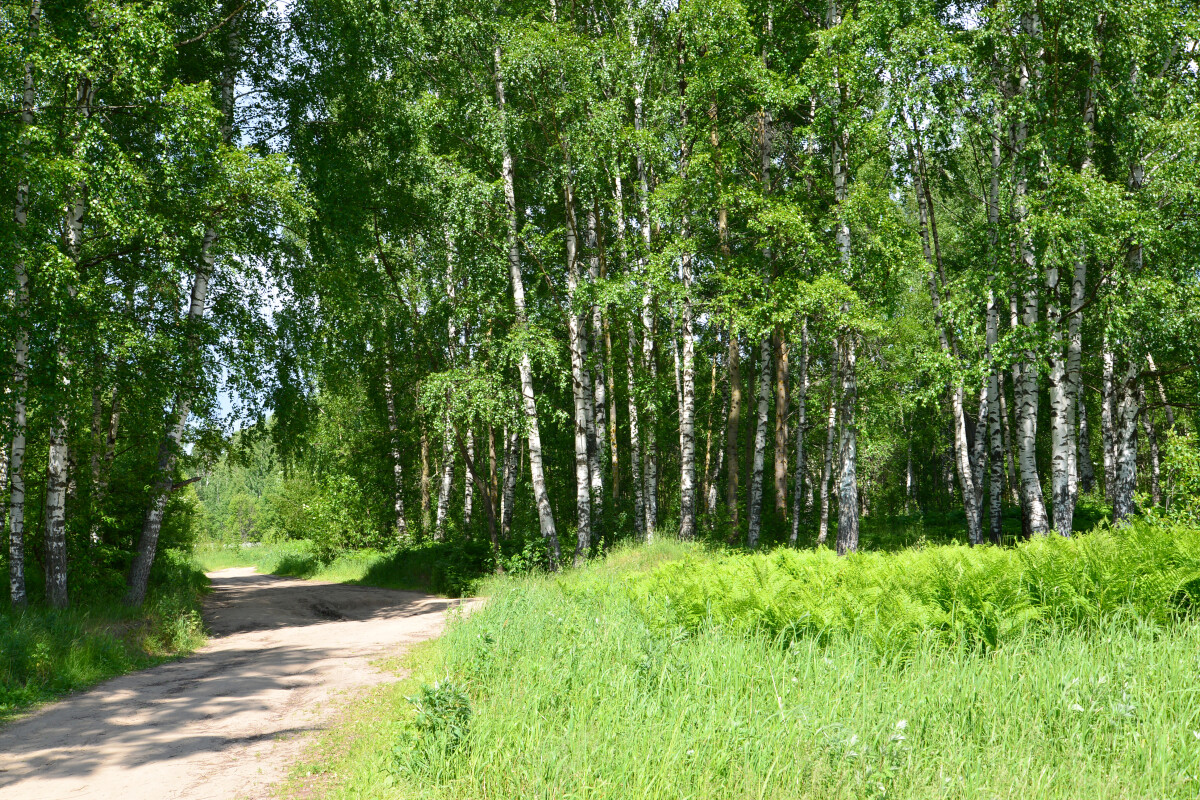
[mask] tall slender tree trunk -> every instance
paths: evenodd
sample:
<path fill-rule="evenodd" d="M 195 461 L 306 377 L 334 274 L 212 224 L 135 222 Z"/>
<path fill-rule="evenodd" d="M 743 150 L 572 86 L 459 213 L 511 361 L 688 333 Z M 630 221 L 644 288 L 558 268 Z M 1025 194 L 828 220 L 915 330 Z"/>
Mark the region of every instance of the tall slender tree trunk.
<path fill-rule="evenodd" d="M 1176 430 L 1176 421 L 1175 412 L 1167 397 L 1166 390 L 1152 354 L 1147 354 L 1147 364 L 1149 367 L 1151 375 L 1155 383 L 1160 400 L 1163 406 L 1166 419 L 1167 428 L 1170 430 Z"/>
<path fill-rule="evenodd" d="M 789 344 L 781 326 L 777 326 L 773 338 L 775 354 L 775 378 L 774 449 L 774 508 L 777 519 L 784 523 L 787 517 L 788 419 L 790 412 L 790 353 Z"/>
<path fill-rule="evenodd" d="M 1160 479 L 1160 457 L 1157 437 L 1151 417 L 1150 410 L 1145 401 L 1145 394 L 1144 385 L 1139 384 L 1138 400 L 1141 407 L 1141 420 L 1143 433 L 1145 434 L 1148 447 L 1152 504 L 1156 507 L 1162 507 L 1162 497 Z"/>
<path fill-rule="evenodd" d="M 994 287 L 997 283 L 1000 257 L 1000 172 L 1002 161 L 1002 151 L 998 122 L 991 136 L 991 168 L 988 205 L 989 231 L 989 285 L 986 315 L 986 360 L 988 364 L 987 387 L 988 414 L 987 418 L 989 471 L 989 539 L 999 545 L 1002 540 L 1002 505 L 1006 455 L 1008 451 L 1004 441 L 1005 419 L 1002 376 L 995 364 L 995 352 L 998 341 L 1000 312 Z"/>
<path fill-rule="evenodd" d="M 25 578 L 24 523 L 25 492 L 24 463 L 26 448 L 26 408 L 28 385 L 27 363 L 29 347 L 28 315 L 29 301 L 29 280 L 25 258 L 26 248 L 22 239 L 28 218 L 29 179 L 25 163 L 29 155 L 22 142 L 20 154 L 22 174 L 19 178 L 14 209 L 14 220 L 19 236 L 17 257 L 14 262 L 16 326 L 13 349 L 13 422 L 9 465 L 10 498 L 9 533 L 9 563 L 10 601 L 14 607 L 23 607 L 27 602 Z M 24 64 L 24 83 L 22 99 L 21 130 L 32 127 L 36 100 L 33 59 L 29 56 Z M 27 22 L 28 48 L 31 53 L 40 33 L 41 0 L 33 0 Z"/>
<path fill-rule="evenodd" d="M 421 472 L 420 488 L 421 496 L 421 523 L 423 531 L 427 534 L 430 530 L 432 513 L 431 490 L 432 477 L 429 438 L 424 426 L 422 424 L 420 442 Z"/>
<path fill-rule="evenodd" d="M 1015 449 L 1012 439 L 1012 418 L 1008 409 L 1006 382 L 1005 372 L 997 371 L 999 399 L 999 405 L 1006 471 L 1007 484 L 1009 488 L 1010 501 L 1014 503 L 1020 503 L 1019 483 L 1016 470 Z"/>
<path fill-rule="evenodd" d="M 717 510 L 719 495 L 718 484 L 722 458 L 722 446 L 726 428 L 728 424 L 729 396 L 729 388 L 727 384 L 721 394 L 721 405 L 718 415 L 719 420 L 718 427 L 714 430 L 710 428 L 706 458 L 706 473 L 705 490 L 706 512 L 709 518 L 709 527 L 713 525 Z"/>
<path fill-rule="evenodd" d="M 859 538 L 859 506 L 857 472 L 857 427 L 855 409 L 857 399 L 856 360 L 856 344 L 853 336 L 846 336 L 845 342 L 843 378 L 842 455 L 838 502 L 839 506 L 838 521 L 837 552 L 840 556 L 857 550 Z"/>
<path fill-rule="evenodd" d="M 511 538 L 513 508 L 518 468 L 517 462 L 520 452 L 520 435 L 517 426 L 506 428 L 505 437 L 503 478 L 503 486 L 501 500 L 500 527 L 502 536 L 506 539 Z"/>
<path fill-rule="evenodd" d="M 578 261 L 576 223 L 572 181 L 568 173 L 564 186 L 566 230 L 566 249 L 568 284 L 568 326 L 572 392 L 574 403 L 574 434 L 577 525 L 577 542 L 574 557 L 574 566 L 580 566 L 589 554 L 592 534 L 591 521 L 592 492 L 589 459 L 589 405 L 591 400 L 585 363 L 584 317 L 576 308 L 580 277 Z"/>
<path fill-rule="evenodd" d="M 1137 363 L 1131 359 L 1117 391 L 1117 402 L 1115 412 L 1115 435 L 1114 464 L 1115 480 L 1113 490 L 1113 523 L 1121 524 L 1136 512 L 1135 496 L 1137 480 L 1137 434 L 1139 409 L 1137 384 L 1140 376 Z"/>
<path fill-rule="evenodd" d="M 605 356 L 607 367 L 607 392 L 609 404 L 609 446 L 611 458 L 611 488 L 613 502 L 617 501 L 620 494 L 620 478 L 617 429 L 617 401 L 615 387 L 615 367 L 609 318 L 605 317 L 604 324 Z M 621 163 L 614 158 L 612 170 L 614 188 L 615 220 L 620 259 L 620 268 L 628 273 L 630 268 Z M 632 393 L 632 370 L 629 376 L 630 380 L 631 438 L 635 438 L 631 429 L 636 426 L 632 419 L 636 414 L 636 403 Z M 635 484 L 640 483 L 640 464 L 636 463 L 639 456 L 635 452 L 632 466 Z M 640 486 L 634 488 L 638 497 L 635 518 L 640 518 L 642 513 L 640 495 Z M 643 534 L 639 523 L 635 528 L 638 535 Z"/>
<path fill-rule="evenodd" d="M 1077 443 L 1078 447 L 1077 461 L 1080 467 L 1079 472 L 1079 478 L 1082 491 L 1086 494 L 1092 493 L 1095 489 L 1095 469 L 1091 454 L 1091 429 L 1089 421 L 1088 410 L 1084 395 L 1082 391 L 1077 397 L 1077 409 L 1078 431 Z"/>
<path fill-rule="evenodd" d="M 856 333 L 847 330 L 842 332 L 842 424 L 837 551 L 839 555 L 857 550 L 859 535 L 859 508 L 857 466 L 857 418 Z M 851 233 L 844 209 L 849 193 L 848 133 L 840 123 L 835 128 L 833 155 L 833 176 L 836 201 L 839 209 L 836 236 L 840 264 L 846 280 L 851 279 Z M 842 20 L 834 0 L 830 5 L 830 27 L 836 27 Z M 839 109 L 847 103 L 847 89 L 838 77 Z M 849 312 L 848 306 L 843 306 L 843 313 Z"/>
<path fill-rule="evenodd" d="M 727 367 L 729 390 L 730 395 L 725 447 L 726 483 L 726 496 L 725 500 L 731 524 L 731 538 L 737 539 L 740 528 L 739 499 L 739 453 L 738 440 L 741 421 L 742 391 L 743 391 L 740 367 L 740 335 L 731 322 L 730 327 Z"/>
<path fill-rule="evenodd" d="M 385 366 L 384 387 L 388 422 L 390 454 L 393 464 L 394 496 L 393 507 L 396 529 L 396 536 L 399 541 L 406 540 L 408 533 L 404 510 L 403 489 L 403 468 L 398 438 L 399 430 L 392 374 L 394 369 L 390 355 Z"/>
<path fill-rule="evenodd" d="M 556 571 L 562 558 L 545 478 L 542 449 L 532 374 L 532 364 L 528 351 L 523 348 L 519 364 L 522 400 L 526 422 L 531 478 L 538 510 L 540 531 L 548 549 L 550 570 Z M 510 275 L 518 324 L 523 327 L 528 324 L 521 266 L 514 182 L 514 164 L 506 133 L 502 138 L 502 175 L 504 186 L 507 222 L 507 244 Z M 494 51 L 495 74 L 494 79 L 502 126 L 505 121 L 505 101 L 503 75 L 501 70 L 502 52 L 498 45 Z"/>
<path fill-rule="evenodd" d="M 1045 507 L 1036 459 L 1036 443 L 1039 397 L 1037 354 L 1028 347 L 1024 352 L 1019 378 L 1014 374 L 1014 387 L 1016 394 L 1018 464 L 1024 505 L 1027 513 L 1029 532 L 1036 535 L 1048 534 L 1050 526 Z M 1025 144 L 1028 137 L 1028 125 L 1025 112 L 1020 112 L 1015 127 L 1013 150 L 1018 165 L 1013 207 L 1018 237 L 1018 253 L 1021 278 L 1024 284 L 1022 323 L 1032 331 L 1037 328 L 1039 321 L 1038 271 L 1027 219 L 1027 171 L 1024 161 Z M 1041 76 L 1035 67 L 1041 56 L 1040 50 L 1033 58 L 1034 70 L 1023 59 L 1018 69 L 1018 95 L 1027 98 Z M 1040 22 L 1034 14 L 1024 14 L 1022 18 L 1022 29 L 1032 40 L 1040 39 Z"/>
<path fill-rule="evenodd" d="M 755 549 L 759 543 L 761 532 L 764 475 L 772 375 L 771 364 L 771 339 L 769 335 L 761 339 L 760 348 L 758 411 L 753 456 L 751 482 L 748 506 L 748 545 Z"/>
<path fill-rule="evenodd" d="M 919 225 L 924 258 L 928 269 L 928 280 L 936 328 L 941 348 L 945 356 L 957 362 L 957 346 L 951 342 L 946 330 L 941 304 L 945 286 L 939 286 L 940 254 L 935 252 L 931 238 L 932 215 L 931 198 L 923 178 L 924 167 L 922 150 L 909 145 L 909 155 L 913 168 L 914 189 L 917 200 Z M 956 468 L 965 510 L 970 545 L 977 545 L 983 542 L 980 508 L 969 450 L 963 386 L 956 379 L 949 388 L 952 407 L 952 427 Z"/>
<path fill-rule="evenodd" d="M 602 528 L 604 495 L 603 480 L 603 468 L 606 452 L 606 401 L 605 360 L 599 351 L 603 337 L 603 316 L 600 304 L 594 302 L 591 307 L 592 336 L 590 349 L 593 354 L 592 361 L 596 367 L 586 373 L 592 401 L 589 407 L 589 466 L 592 497 L 593 524 L 598 542 L 602 547 L 603 532 Z M 588 208 L 586 233 L 589 263 L 588 276 L 593 286 L 601 280 L 600 250 L 597 228 L 597 205 Z M 586 332 L 581 331 L 585 340 Z"/>
<path fill-rule="evenodd" d="M 1116 435 L 1114 414 L 1116 408 L 1115 385 L 1115 361 L 1113 353 L 1109 346 L 1107 333 L 1105 334 L 1102 345 L 1101 427 L 1105 497 L 1109 503 L 1114 502 L 1114 494 L 1116 483 Z"/>
<path fill-rule="evenodd" d="M 464 497 L 463 516 L 464 526 L 470 526 L 472 520 L 474 496 L 475 481 L 469 479 L 473 477 L 469 474 L 464 477 L 469 478 L 464 483 Z M 467 454 L 473 463 L 475 459 L 475 438 L 473 430 L 468 429 L 466 434 L 465 445 Z"/>
<path fill-rule="evenodd" d="M 690 248 L 690 214 L 685 206 L 681 220 L 682 250 L 679 261 L 679 278 L 682 290 L 682 353 L 679 426 L 680 430 L 680 538 L 685 541 L 694 539 L 696 532 L 696 504 L 695 400 L 694 338 L 692 293 L 693 283 L 693 258 Z M 680 156 L 680 180 L 687 184 L 690 149 L 686 135 L 688 120 L 686 101 L 686 81 L 681 75 L 680 86 L 680 130 L 684 133 Z M 681 71 L 685 65 L 681 38 L 679 58 Z"/>
<path fill-rule="evenodd" d="M 626 349 L 627 361 L 628 399 L 631 479 L 634 491 L 634 508 L 635 530 L 640 539 L 648 534 L 645 517 L 644 487 L 641 471 L 642 465 L 635 365 L 635 351 L 637 347 L 636 323 L 631 319 L 628 324 L 627 331 L 628 345 Z"/>
<path fill-rule="evenodd" d="M 448 389 L 445 398 L 447 407 L 444 414 L 443 425 L 441 475 L 435 521 L 435 539 L 441 542 L 445 537 L 454 475 L 455 443 L 458 433 L 451 419 L 449 408 L 451 397 Z M 455 271 L 457 256 L 457 247 L 448 225 L 445 230 L 446 254 L 445 290 L 450 307 L 447 325 L 447 362 L 450 367 L 456 366 L 459 333 L 456 316 L 457 312 L 457 278 Z"/>
<path fill-rule="evenodd" d="M 184 431 L 190 410 L 191 399 L 182 388 L 177 395 L 173 411 L 168 415 L 167 432 L 159 448 L 156 480 L 150 507 L 144 519 L 134 559 L 129 571 L 124 604 L 131 606 L 140 606 L 145 598 L 151 568 L 154 561 L 165 508 L 174 486 L 174 469 L 176 456 L 180 450 Z M 194 330 L 203 318 L 210 280 L 215 268 L 214 246 L 217 240 L 217 230 L 211 224 L 205 231 L 201 249 L 201 261 L 193 279 L 186 322 L 189 332 L 189 345 L 193 350 L 192 356 L 199 355 L 194 351 L 199 345 Z M 182 376 L 181 385 L 185 387 L 191 383 L 192 374 Z"/>
<path fill-rule="evenodd" d="M 797 545 L 801 515 L 804 478 L 806 471 L 805 435 L 807 426 L 808 356 L 809 343 L 808 321 L 806 317 L 801 322 L 800 341 L 800 353 L 797 368 L 797 390 L 795 394 L 797 413 L 795 441 L 795 465 L 792 510 L 792 523 L 790 543 L 793 547 Z"/>
<path fill-rule="evenodd" d="M 820 494 L 820 517 L 818 535 L 818 544 L 825 544 L 829 526 L 830 496 L 829 490 L 835 452 L 835 436 L 838 428 L 839 382 L 840 353 L 838 339 L 835 337 L 830 357 L 829 400 L 827 419 L 826 441 L 824 450 Z"/>

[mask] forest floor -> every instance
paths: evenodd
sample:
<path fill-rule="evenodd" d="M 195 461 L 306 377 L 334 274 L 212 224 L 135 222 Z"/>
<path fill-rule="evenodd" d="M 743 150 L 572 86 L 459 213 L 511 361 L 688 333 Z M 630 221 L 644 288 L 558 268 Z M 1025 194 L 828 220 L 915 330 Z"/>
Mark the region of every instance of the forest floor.
<path fill-rule="evenodd" d="M 205 603 L 204 618 L 212 639 L 196 656 L 113 679 L 0 728 L 0 795 L 9 800 L 69 797 L 138 799 L 143 798 L 257 798 L 270 796 L 270 785 L 285 776 L 311 733 L 326 728 L 359 690 L 399 677 L 374 666 L 376 660 L 438 635 L 458 601 L 412 592 L 285 579 L 257 574 L 254 568 L 233 568 L 210 573 L 213 591 Z"/>

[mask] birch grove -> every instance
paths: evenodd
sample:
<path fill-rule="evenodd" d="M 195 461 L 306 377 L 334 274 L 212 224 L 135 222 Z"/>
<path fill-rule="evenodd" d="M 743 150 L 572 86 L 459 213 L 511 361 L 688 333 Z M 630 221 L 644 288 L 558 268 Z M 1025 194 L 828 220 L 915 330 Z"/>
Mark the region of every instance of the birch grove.
<path fill-rule="evenodd" d="M 328 550 L 431 546 L 493 569 L 581 565 L 621 540 L 702 539 L 743 547 L 832 547 L 839 555 L 887 545 L 892 529 L 934 519 L 954 539 L 979 547 L 1172 512 L 1181 448 L 1196 447 L 1200 296 L 1195 210 L 1200 182 L 1196 10 L 1174 4 L 1107 1 L 1082 10 L 1021 1 L 948 7 L 833 2 L 500 4 L 447 0 L 355 5 L 317 0 L 198 3 L 190 14 L 98 0 L 87 15 L 31 0 L 4 9 L 9 110 L 2 120 L 13 214 L 0 293 L 4 333 L 0 475 L 11 602 L 65 605 L 95 562 L 125 574 L 127 603 L 144 601 L 159 551 L 184 546 L 196 525 L 193 484 L 255 437 L 272 440 L 289 487 L 277 498 L 279 530 L 327 529 Z M 30 563 L 48 572 L 28 590 Z"/>

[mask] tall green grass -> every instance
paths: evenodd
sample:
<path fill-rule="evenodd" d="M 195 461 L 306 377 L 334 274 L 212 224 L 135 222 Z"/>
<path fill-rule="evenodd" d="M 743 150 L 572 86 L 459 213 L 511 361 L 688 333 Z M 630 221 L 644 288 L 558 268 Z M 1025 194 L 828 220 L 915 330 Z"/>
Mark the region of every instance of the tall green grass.
<path fill-rule="evenodd" d="M 0 722 L 37 702 L 93 685 L 102 680 L 191 652 L 205 641 L 199 603 L 208 583 L 186 554 L 165 550 L 157 558 L 146 603 L 140 609 L 129 609 L 119 602 L 121 583 L 107 589 L 97 587 L 74 598 L 71 607 L 60 611 L 37 605 L 18 610 L 6 605 L 0 606 Z"/>
<path fill-rule="evenodd" d="M 616 551 L 608 560 L 565 575 L 497 580 L 488 585 L 489 601 L 409 661 L 414 677 L 370 696 L 323 745 L 320 757 L 304 766 L 306 791 L 337 798 L 822 798 L 1195 798 L 1200 786 L 1200 626 L 1192 617 L 1190 576 L 1200 532 L 1159 529 L 1099 533 L 1074 542 L 1042 541 L 1009 551 L 942 548 L 841 560 L 810 554 L 724 555 L 674 543 Z M 990 603 L 1003 625 L 989 647 L 975 629 L 952 621 Z M 787 617 L 808 612 L 799 586 L 812 584 L 813 603 L 829 606 L 820 626 Z M 907 620 L 901 648 L 886 633 L 898 617 Z M 889 610 L 884 592 L 903 592 Z"/>

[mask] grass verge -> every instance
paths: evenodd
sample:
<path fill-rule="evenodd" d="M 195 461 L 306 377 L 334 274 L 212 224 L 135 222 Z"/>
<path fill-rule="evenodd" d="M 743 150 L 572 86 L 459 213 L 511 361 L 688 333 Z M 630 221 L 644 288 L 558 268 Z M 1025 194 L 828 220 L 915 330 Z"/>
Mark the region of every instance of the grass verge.
<path fill-rule="evenodd" d="M 93 595 L 73 598 L 73 606 L 62 611 L 33 605 L 22 610 L 0 605 L 0 722 L 40 702 L 87 687 L 113 676 L 140 669 L 190 653 L 205 641 L 199 607 L 208 582 L 186 554 L 166 550 L 157 558 L 146 603 L 139 609 L 126 608 L 119 600 L 121 586 L 94 589 Z"/>
<path fill-rule="evenodd" d="M 196 549 L 195 559 L 203 571 L 208 572 L 233 567 L 253 566 L 261 573 L 297 578 L 427 592 L 460 598 L 471 593 L 480 575 L 485 573 L 489 553 L 485 544 L 456 541 L 417 543 L 395 551 L 360 550 L 344 552 L 328 561 L 307 541 L 284 541 L 247 546 L 203 545 Z"/>
<path fill-rule="evenodd" d="M 1170 583 L 1188 574 L 1200 536 L 1198 531 L 1157 529 L 1083 536 L 1075 545 L 1037 543 L 1017 548 L 997 571 L 1022 587 L 1038 586 L 1050 599 L 1074 591 L 1076 609 L 1095 600 L 1068 566 L 1117 582 L 1103 613 L 1061 613 L 1057 601 L 1001 606 L 1024 621 L 1007 627 L 993 647 L 938 615 L 917 615 L 931 635 L 906 638 L 903 648 L 881 647 L 871 625 L 843 625 L 831 633 L 753 623 L 754 615 L 672 615 L 665 601 L 646 601 L 669 588 L 683 596 L 699 590 L 679 577 L 729 569 L 743 581 L 782 580 L 765 566 L 774 556 L 726 555 L 671 543 L 617 551 L 605 561 L 565 575 L 496 580 L 488 585 L 489 603 L 408 658 L 409 680 L 375 690 L 303 767 L 315 796 L 334 798 L 847 798 L 1195 798 L 1200 779 L 1200 625 Z M 814 567 L 837 603 L 893 585 L 882 576 L 904 574 L 917 584 L 936 573 L 932 564 L 956 563 L 955 548 L 928 549 L 873 559 Z M 1172 576 L 1156 588 L 1129 590 L 1151 572 L 1120 555 L 1147 546 L 1148 535 L 1178 540 L 1168 559 L 1152 569 Z M 945 601 L 953 608 L 971 608 L 970 592 Z M 849 580 L 845 569 L 875 574 L 879 580 Z M 967 571 L 953 586 L 984 579 Z M 1061 570 L 1033 569 L 1053 561 Z"/>

